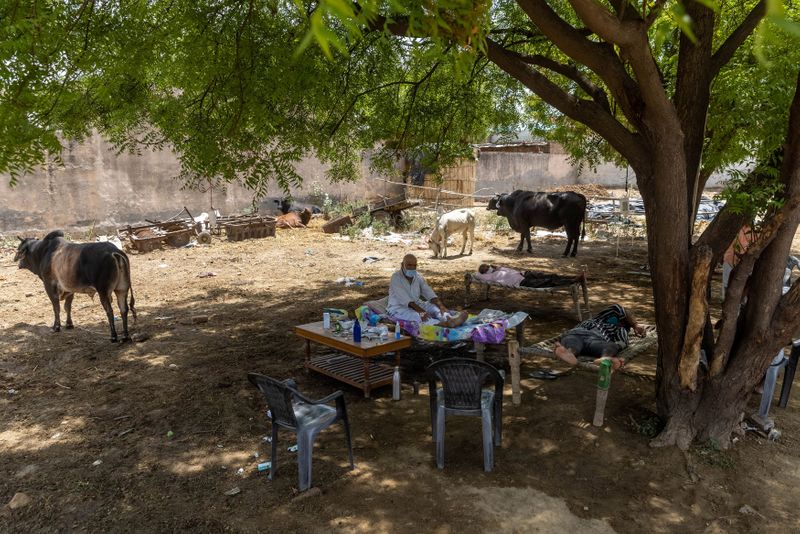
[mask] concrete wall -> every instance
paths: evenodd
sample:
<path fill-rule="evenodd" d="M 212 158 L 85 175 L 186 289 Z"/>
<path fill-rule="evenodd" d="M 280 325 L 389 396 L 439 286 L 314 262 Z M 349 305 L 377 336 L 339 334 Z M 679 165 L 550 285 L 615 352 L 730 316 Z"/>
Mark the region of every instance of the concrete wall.
<path fill-rule="evenodd" d="M 185 205 L 195 215 L 210 209 L 209 193 L 182 189 L 182 183 L 172 178 L 179 174 L 179 162 L 172 152 L 145 152 L 141 155 L 119 154 L 97 134 L 83 143 L 67 145 L 63 154 L 64 166 L 51 165 L 19 180 L 19 185 L 11 190 L 8 176 L 0 176 L 0 233 L 95 227 L 101 232 L 107 232 L 117 226 L 141 222 L 147 219 L 165 219 L 178 213 Z M 518 189 L 545 190 L 553 186 L 592 183 L 612 188 L 625 188 L 625 169 L 606 164 L 579 174 L 555 143 L 546 148 L 549 152 L 482 152 L 477 163 L 476 195 L 480 196 Z M 403 186 L 369 171 L 369 153 L 362 162 L 361 179 L 356 182 L 330 184 L 325 179 L 325 166 L 313 158 L 304 158 L 295 167 L 304 180 L 302 188 L 293 188 L 290 193 L 298 200 L 307 201 L 317 183 L 335 199 L 363 200 L 404 195 Z M 251 205 L 252 193 L 240 186 L 232 185 L 223 190 L 213 190 L 214 206 L 224 214 L 240 213 Z M 261 213 L 273 213 L 275 205 L 271 199 L 283 196 L 283 192 L 274 184 L 267 199 L 259 203 Z M 719 186 L 722 175 L 714 175 L 708 187 Z M 631 186 L 636 182 L 632 170 L 629 176 Z"/>
<path fill-rule="evenodd" d="M 103 233 L 117 226 L 142 222 L 146 219 L 164 219 L 175 215 L 185 206 L 195 215 L 210 209 L 210 193 L 182 189 L 182 183 L 173 178 L 179 174 L 179 162 L 171 151 L 145 152 L 141 155 L 119 154 L 97 134 L 83 143 L 67 145 L 62 156 L 65 165 L 49 165 L 34 173 L 21 178 L 17 187 L 9 188 L 9 176 L 0 176 L 0 232 L 29 231 L 45 231 L 57 228 L 85 228 L 93 226 Z M 369 172 L 367 160 L 362 165 L 362 181 L 355 183 L 329 184 L 324 177 L 325 167 L 315 158 L 306 158 L 295 166 L 304 179 L 304 188 L 293 188 L 291 192 L 296 199 L 303 200 L 310 195 L 315 181 L 322 184 L 324 190 L 336 198 L 365 199 L 402 194 L 402 187 L 388 183 L 383 178 Z M 251 205 L 252 193 L 243 187 L 232 185 L 223 190 L 213 190 L 214 206 L 224 214 L 240 213 Z M 283 192 L 275 185 L 270 191 L 271 197 L 259 203 L 259 212 L 273 213 L 275 206 L 271 199 L 283 196 Z"/>
<path fill-rule="evenodd" d="M 597 184 L 608 188 L 625 189 L 626 169 L 612 164 L 601 164 L 594 170 L 586 168 L 581 172 L 569 162 L 567 155 L 556 151 L 549 153 L 482 151 L 478 161 L 476 191 L 476 195 L 487 195 L 499 192 L 508 192 L 516 189 L 533 190 L 546 190 L 552 187 L 577 184 Z M 723 174 L 719 173 L 712 175 L 706 188 L 719 188 L 727 177 Z M 636 185 L 636 176 L 632 169 L 628 169 L 628 182 L 633 189 Z"/>

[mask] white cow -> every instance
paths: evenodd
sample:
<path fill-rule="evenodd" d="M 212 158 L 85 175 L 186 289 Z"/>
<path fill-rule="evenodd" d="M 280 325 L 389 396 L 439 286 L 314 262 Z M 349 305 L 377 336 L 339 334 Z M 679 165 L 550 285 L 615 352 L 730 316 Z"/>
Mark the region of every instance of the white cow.
<path fill-rule="evenodd" d="M 462 249 L 460 253 L 463 256 L 467 241 L 467 232 L 469 232 L 470 246 L 469 254 L 471 255 L 473 250 L 475 222 L 474 214 L 468 209 L 459 209 L 443 214 L 439 219 L 428 240 L 428 244 L 434 253 L 434 257 L 447 257 L 447 245 L 448 237 L 458 233 L 462 233 L 463 237 Z"/>

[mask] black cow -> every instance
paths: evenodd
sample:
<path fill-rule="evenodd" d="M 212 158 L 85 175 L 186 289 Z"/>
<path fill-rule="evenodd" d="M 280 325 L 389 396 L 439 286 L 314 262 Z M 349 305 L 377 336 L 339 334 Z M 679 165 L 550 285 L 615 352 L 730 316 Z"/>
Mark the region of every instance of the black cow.
<path fill-rule="evenodd" d="M 563 256 L 568 256 L 572 247 L 571 256 L 576 257 L 579 237 L 585 237 L 585 223 L 587 200 L 583 195 L 571 191 L 553 193 L 516 190 L 510 194 L 498 194 L 488 202 L 487 210 L 497 210 L 498 215 L 507 217 L 510 227 L 521 234 L 521 239 L 516 251 L 521 251 L 525 240 L 528 244 L 528 252 L 532 252 L 530 233 L 531 227 L 542 227 L 552 230 L 564 226 L 569 240 Z M 583 230 L 581 234 L 581 224 L 583 224 Z"/>
<path fill-rule="evenodd" d="M 294 204 L 292 200 L 287 198 L 283 198 L 274 200 L 280 212 L 285 215 L 291 212 L 302 212 L 306 207 L 310 210 L 312 214 L 321 214 L 322 210 L 318 206 L 314 205 Z"/>
<path fill-rule="evenodd" d="M 30 238 L 21 238 L 14 260 L 19 262 L 19 269 L 27 269 L 39 276 L 52 303 L 55 318 L 53 331 L 60 332 L 60 300 L 64 300 L 64 307 L 67 315 L 66 328 L 72 329 L 71 306 L 75 293 L 84 293 L 93 296 L 96 292 L 108 318 L 112 342 L 118 342 L 112 306 L 112 293 L 116 294 L 123 324 L 123 341 L 130 340 L 127 317 L 129 308 L 135 320 L 134 296 L 131 284 L 129 259 L 125 253 L 109 242 L 78 244 L 71 243 L 64 239 L 63 231 L 53 231 L 41 240 Z M 130 290 L 130 304 L 126 300 Z"/>

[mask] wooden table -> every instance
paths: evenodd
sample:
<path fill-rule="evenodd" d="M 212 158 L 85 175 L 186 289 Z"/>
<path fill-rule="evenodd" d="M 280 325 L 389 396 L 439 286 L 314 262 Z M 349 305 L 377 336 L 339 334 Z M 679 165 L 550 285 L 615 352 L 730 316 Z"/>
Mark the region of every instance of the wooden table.
<path fill-rule="evenodd" d="M 352 337 L 336 337 L 330 331 L 323 329 L 323 322 L 319 321 L 294 327 L 295 334 L 305 339 L 305 367 L 338 380 L 362 389 L 365 397 L 369 398 L 371 389 L 392 383 L 393 367 L 372 360 L 376 357 L 389 352 L 395 352 L 395 363 L 399 365 L 401 350 L 411 346 L 412 338 L 404 335 L 396 340 L 391 332 L 388 340 L 382 341 L 377 339 L 369 340 L 363 337 L 360 343 L 353 342 Z M 340 351 L 345 354 L 328 354 L 311 358 L 311 341 Z"/>

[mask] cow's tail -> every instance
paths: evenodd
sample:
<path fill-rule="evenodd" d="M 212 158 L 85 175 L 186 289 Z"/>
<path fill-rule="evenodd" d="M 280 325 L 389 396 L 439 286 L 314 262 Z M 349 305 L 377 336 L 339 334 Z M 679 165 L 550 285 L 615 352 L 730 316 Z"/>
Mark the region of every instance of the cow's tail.
<path fill-rule="evenodd" d="M 130 271 L 130 265 L 128 257 L 123 253 L 114 253 L 114 256 L 117 261 L 118 265 L 122 268 L 128 283 L 130 296 L 128 307 L 132 315 L 135 323 L 136 322 L 137 316 L 135 308 L 135 299 L 132 285 L 132 281 Z"/>
<path fill-rule="evenodd" d="M 586 234 L 586 220 L 588 216 L 588 202 L 584 196 L 584 214 L 582 223 L 582 227 L 581 240 L 582 242 L 585 238 Z"/>

